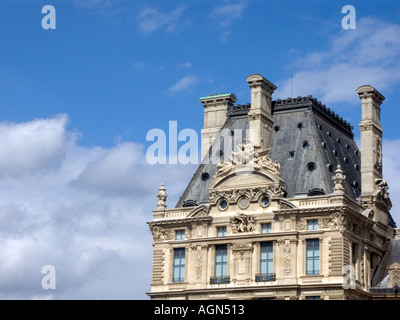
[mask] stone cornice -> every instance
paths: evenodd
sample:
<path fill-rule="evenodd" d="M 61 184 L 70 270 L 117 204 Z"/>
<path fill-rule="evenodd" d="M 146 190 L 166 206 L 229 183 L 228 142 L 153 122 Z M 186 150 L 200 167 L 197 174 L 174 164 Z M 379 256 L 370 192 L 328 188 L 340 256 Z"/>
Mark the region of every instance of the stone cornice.
<path fill-rule="evenodd" d="M 146 223 L 150 226 L 159 226 L 164 225 L 162 226 L 169 225 L 184 224 L 196 222 L 208 222 L 213 220 L 213 217 L 209 216 L 197 216 L 195 217 L 184 218 L 172 219 L 166 219 L 147 222 Z"/>

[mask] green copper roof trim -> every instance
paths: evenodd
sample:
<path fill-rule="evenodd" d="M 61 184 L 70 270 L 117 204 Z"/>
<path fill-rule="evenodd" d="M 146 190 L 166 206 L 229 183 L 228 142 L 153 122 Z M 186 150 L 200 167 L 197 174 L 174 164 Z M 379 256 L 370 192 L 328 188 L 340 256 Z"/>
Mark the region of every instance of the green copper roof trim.
<path fill-rule="evenodd" d="M 231 93 L 221 93 L 219 94 L 212 94 L 206 97 L 202 97 L 198 99 L 200 100 L 214 98 L 222 97 L 226 97 L 232 95 Z"/>

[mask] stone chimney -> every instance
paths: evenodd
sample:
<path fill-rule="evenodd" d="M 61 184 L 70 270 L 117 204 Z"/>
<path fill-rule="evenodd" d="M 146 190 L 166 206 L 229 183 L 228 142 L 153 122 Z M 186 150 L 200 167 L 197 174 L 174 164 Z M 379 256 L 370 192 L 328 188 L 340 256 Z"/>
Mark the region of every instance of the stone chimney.
<path fill-rule="evenodd" d="M 361 196 L 368 196 L 372 195 L 376 187 L 376 182 L 382 180 L 382 134 L 383 132 L 380 123 L 380 107 L 385 98 L 385 97 L 374 88 L 368 85 L 365 85 L 358 88 L 357 92 L 361 100 L 362 114 L 360 125 L 361 147 Z"/>
<path fill-rule="evenodd" d="M 253 74 L 246 79 L 251 89 L 251 108 L 249 112 L 249 130 L 250 135 L 249 140 L 254 144 L 254 148 L 264 150 L 268 149 L 273 125 L 272 110 L 272 94 L 277 87 L 267 80 L 262 76 L 258 74 Z"/>
<path fill-rule="evenodd" d="M 234 94 L 224 93 L 222 94 L 218 94 L 210 95 L 206 97 L 200 98 L 200 102 L 203 104 L 204 110 L 204 126 L 201 132 L 201 159 L 203 160 L 208 151 L 225 122 L 227 118 L 227 112 L 229 106 L 234 104 L 238 100 Z"/>

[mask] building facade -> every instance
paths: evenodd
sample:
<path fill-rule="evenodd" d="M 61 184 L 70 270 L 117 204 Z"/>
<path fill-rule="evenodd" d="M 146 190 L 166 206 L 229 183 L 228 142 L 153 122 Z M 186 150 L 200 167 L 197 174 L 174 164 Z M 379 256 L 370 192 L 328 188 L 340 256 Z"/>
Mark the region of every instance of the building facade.
<path fill-rule="evenodd" d="M 362 86 L 356 91 L 361 100 L 362 116 L 360 124 L 361 150 L 356 147 L 351 125 L 311 96 L 273 101 L 272 95 L 276 87 L 262 76 L 255 73 L 246 79 L 251 89 L 251 102 L 244 105 L 235 104 L 237 100 L 234 94 L 211 95 L 200 99 L 204 109 L 204 126 L 202 130 L 202 161 L 175 207 L 171 209 L 167 208 L 167 190 L 162 184 L 157 195 L 158 201 L 152 221 L 148 222 L 153 238 L 153 264 L 151 290 L 148 294 L 152 299 L 400 299 L 400 234 L 390 214 L 391 204 L 387 184 L 382 175 L 382 129 L 380 125 L 380 110 L 384 97 L 372 86 Z"/>

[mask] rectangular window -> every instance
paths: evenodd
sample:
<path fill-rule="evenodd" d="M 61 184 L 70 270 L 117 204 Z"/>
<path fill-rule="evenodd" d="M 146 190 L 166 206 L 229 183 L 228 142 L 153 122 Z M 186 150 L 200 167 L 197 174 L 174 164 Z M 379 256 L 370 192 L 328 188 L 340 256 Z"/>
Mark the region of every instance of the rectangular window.
<path fill-rule="evenodd" d="M 175 240 L 184 240 L 185 238 L 185 230 L 176 230 L 175 236 Z"/>
<path fill-rule="evenodd" d="M 316 219 L 314 220 L 308 220 L 307 223 L 307 230 L 318 230 L 318 220 Z"/>
<path fill-rule="evenodd" d="M 306 274 L 309 275 L 318 275 L 320 272 L 320 256 L 319 239 L 310 239 L 306 240 Z"/>
<path fill-rule="evenodd" d="M 273 243 L 271 242 L 264 242 L 260 244 L 260 274 L 272 274 L 273 272 Z"/>
<path fill-rule="evenodd" d="M 295 151 L 289 151 L 288 155 L 288 159 L 293 159 L 295 154 Z"/>
<path fill-rule="evenodd" d="M 218 277 L 226 277 L 227 275 L 227 245 L 216 245 L 215 260 L 215 276 Z"/>
<path fill-rule="evenodd" d="M 319 296 L 308 296 L 307 295 L 306 300 L 321 300 L 321 297 Z"/>
<path fill-rule="evenodd" d="M 184 282 L 185 278 L 185 248 L 178 248 L 174 250 L 173 273 L 173 282 Z"/>
<path fill-rule="evenodd" d="M 217 236 L 220 237 L 226 236 L 227 231 L 227 227 L 225 226 L 221 227 L 217 227 Z"/>
<path fill-rule="evenodd" d="M 270 233 L 272 232 L 272 228 L 271 223 L 264 223 L 266 224 L 262 224 L 262 232 L 263 234 Z"/>

